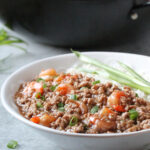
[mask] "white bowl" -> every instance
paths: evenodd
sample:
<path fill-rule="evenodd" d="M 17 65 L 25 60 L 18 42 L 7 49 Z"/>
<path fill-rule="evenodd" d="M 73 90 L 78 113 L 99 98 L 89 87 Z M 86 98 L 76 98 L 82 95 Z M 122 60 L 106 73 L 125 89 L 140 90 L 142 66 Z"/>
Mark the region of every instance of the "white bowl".
<path fill-rule="evenodd" d="M 76 61 L 78 61 L 76 57 L 72 54 L 68 54 L 66 55 L 62 55 L 48 58 L 37 61 L 23 67 L 14 73 L 6 80 L 1 89 L 1 97 L 2 103 L 6 110 L 12 115 L 16 118 L 34 129 L 42 135 L 47 137 L 53 142 L 58 145 L 65 150 L 113 150 L 141 150 L 144 145 L 150 144 L 150 129 L 140 131 L 136 132 L 127 133 L 107 134 L 87 134 L 71 133 L 60 131 L 42 126 L 37 124 L 35 124 L 26 119 L 22 116 L 20 114 L 17 107 L 14 102 L 13 97 L 19 86 L 22 82 L 31 80 L 43 69 L 54 68 L 58 71 L 64 71 L 68 68 L 72 66 Z M 87 52 L 85 54 L 100 60 L 107 63 L 108 61 L 115 60 L 120 60 L 127 63 L 132 65 L 137 68 L 141 68 L 148 71 L 150 64 L 150 58 L 146 56 L 137 55 L 133 54 L 122 53 L 104 52 Z"/>

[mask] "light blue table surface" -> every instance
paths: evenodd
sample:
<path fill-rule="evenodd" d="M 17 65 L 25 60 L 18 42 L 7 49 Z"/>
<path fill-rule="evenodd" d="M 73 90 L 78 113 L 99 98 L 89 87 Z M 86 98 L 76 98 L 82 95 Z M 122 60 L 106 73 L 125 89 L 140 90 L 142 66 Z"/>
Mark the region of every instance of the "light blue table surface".
<path fill-rule="evenodd" d="M 9 150 L 6 146 L 9 140 L 14 140 L 18 141 L 19 145 L 17 149 L 18 150 L 51 150 L 58 149 L 52 144 L 51 143 L 49 139 L 47 139 L 41 135 L 40 135 L 35 132 L 29 127 L 25 125 L 21 122 L 17 120 L 8 113 L 3 107 L 1 103 L 0 104 L 0 150 Z M 1 66 L 10 68 L 5 71 L 1 72 L 0 73 L 0 87 L 4 81 L 9 75 L 22 66 L 29 63 L 42 58 L 49 57 L 60 54 L 63 54 L 69 52 L 69 50 L 65 49 L 54 48 L 49 46 L 45 46 L 41 44 L 36 43 L 31 39 L 24 37 L 20 36 L 27 41 L 29 45 L 27 46 L 22 45 L 27 48 L 28 52 L 26 53 L 23 52 L 15 48 L 10 47 L 6 46 L 1 46 L 0 49 L 0 58 L 2 58 L 11 54 L 11 57 L 5 61 L 5 63 Z M 15 33 L 11 33 L 11 34 L 16 35 Z M 1 29 L 1 24 L 0 27 Z"/>

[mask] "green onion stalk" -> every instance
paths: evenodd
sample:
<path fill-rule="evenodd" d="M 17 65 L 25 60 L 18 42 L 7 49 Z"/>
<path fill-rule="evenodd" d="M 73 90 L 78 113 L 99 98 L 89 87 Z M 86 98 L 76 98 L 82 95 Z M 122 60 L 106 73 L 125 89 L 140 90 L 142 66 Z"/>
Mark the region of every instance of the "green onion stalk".
<path fill-rule="evenodd" d="M 3 29 L 0 29 L 0 46 L 6 45 L 15 47 L 19 49 L 25 51 L 23 52 L 27 52 L 27 50 L 21 46 L 17 45 L 20 44 L 28 44 L 26 42 L 19 38 L 11 35 L 9 35 L 7 31 Z"/>
<path fill-rule="evenodd" d="M 141 85 L 137 82 L 136 81 L 136 80 L 139 81 L 139 80 L 137 77 L 135 81 L 135 78 L 134 77 L 124 73 L 124 72 L 121 71 L 115 68 L 111 67 L 110 66 L 103 63 L 99 61 L 84 55 L 77 51 L 72 51 L 79 59 L 81 61 L 85 63 L 87 63 L 93 65 L 106 71 L 107 72 L 107 76 L 106 74 L 103 74 L 103 76 L 120 83 L 121 84 L 126 85 L 133 88 L 138 89 L 146 93 L 146 94 L 150 94 L 150 87 Z M 88 73 L 92 73 L 93 75 L 93 71 L 95 75 L 96 74 L 101 75 L 101 71 L 92 70 L 88 70 Z M 83 69 L 83 73 L 84 72 L 87 70 Z M 82 70 L 81 68 L 80 70 Z M 141 83 L 141 80 L 140 81 Z"/>

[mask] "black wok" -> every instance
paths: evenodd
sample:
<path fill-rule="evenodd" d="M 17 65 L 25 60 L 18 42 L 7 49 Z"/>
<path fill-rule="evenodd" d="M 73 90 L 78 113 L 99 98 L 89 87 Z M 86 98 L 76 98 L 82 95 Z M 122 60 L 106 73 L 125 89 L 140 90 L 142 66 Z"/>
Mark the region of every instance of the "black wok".
<path fill-rule="evenodd" d="M 0 14 L 1 18 L 5 23 L 13 28 L 17 29 L 17 27 L 22 28 L 21 29 L 34 35 L 34 38 L 39 40 L 56 46 L 79 47 L 89 47 L 98 45 L 109 44 L 111 40 L 116 40 L 122 36 L 124 36 L 129 29 L 133 28 L 139 24 L 139 20 L 143 17 L 139 15 L 141 10 L 150 5 L 150 1 L 146 0 L 137 0 L 139 1 L 131 0 L 5 0 L 1 1 L 0 8 Z M 128 35 L 130 38 L 130 31 Z"/>

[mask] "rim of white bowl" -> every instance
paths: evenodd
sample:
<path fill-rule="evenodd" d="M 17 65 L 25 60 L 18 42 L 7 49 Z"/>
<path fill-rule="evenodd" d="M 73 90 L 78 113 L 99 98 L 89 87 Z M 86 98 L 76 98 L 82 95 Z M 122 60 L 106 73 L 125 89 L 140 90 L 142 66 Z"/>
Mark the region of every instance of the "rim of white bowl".
<path fill-rule="evenodd" d="M 14 76 L 19 72 L 20 72 L 26 68 L 37 63 L 45 61 L 50 59 L 51 60 L 58 58 L 56 59 L 63 57 L 72 56 L 75 54 L 70 53 L 66 54 L 55 56 L 45 58 L 34 61 L 28 64 L 23 66 L 10 75 L 4 82 L 1 88 L 1 100 L 2 104 L 7 111 L 13 116 L 17 119 L 28 125 L 37 129 L 53 133 L 54 134 L 56 134 L 68 136 L 84 137 L 90 138 L 88 137 L 99 138 L 104 138 L 119 137 L 130 136 L 142 134 L 146 133 L 150 133 L 150 129 L 147 129 L 133 132 L 123 133 L 109 133 L 93 134 L 77 133 L 73 133 L 64 131 L 60 131 L 55 129 L 50 128 L 40 125 L 33 123 L 30 121 L 26 119 L 18 112 L 18 113 L 14 111 L 14 109 L 8 105 L 7 105 L 6 101 L 4 92 L 5 93 L 7 89 L 6 88 L 9 83 L 9 82 L 13 76 Z M 84 54 L 95 53 L 102 53 L 107 55 L 108 53 L 110 54 L 114 54 L 127 55 L 138 56 L 143 57 L 147 59 L 150 59 L 150 57 L 145 55 L 136 54 L 130 53 L 119 52 L 105 51 L 95 51 L 91 52 L 81 52 Z"/>

